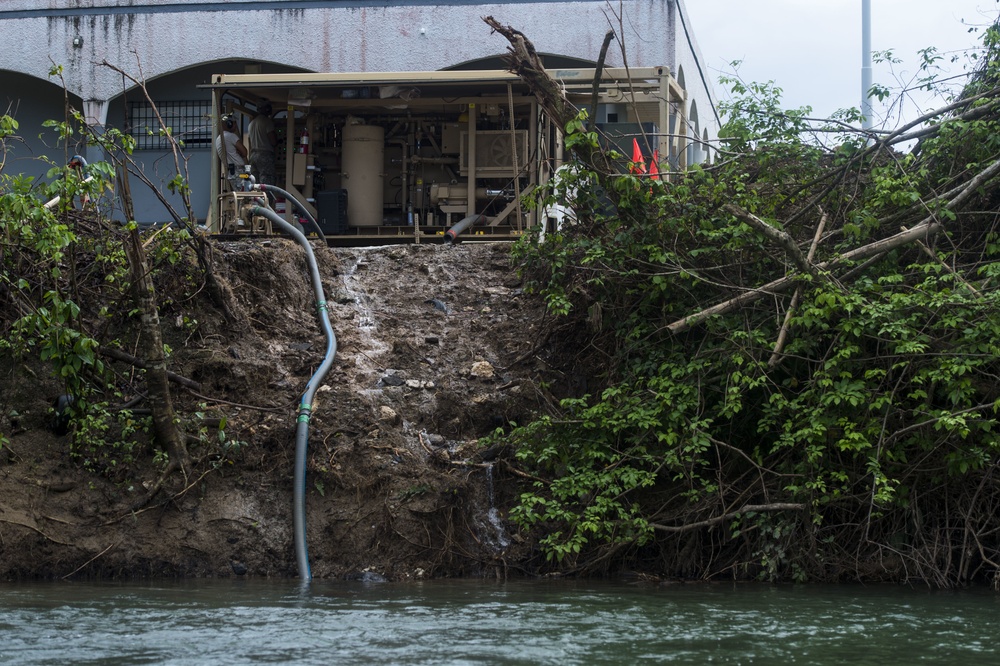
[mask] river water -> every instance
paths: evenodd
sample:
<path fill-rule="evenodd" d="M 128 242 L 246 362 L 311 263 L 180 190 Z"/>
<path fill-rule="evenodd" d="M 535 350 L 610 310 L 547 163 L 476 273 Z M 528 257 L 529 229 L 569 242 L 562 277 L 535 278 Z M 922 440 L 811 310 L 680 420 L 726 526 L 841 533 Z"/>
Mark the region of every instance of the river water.
<path fill-rule="evenodd" d="M 1000 595 L 982 591 L 940 592 L 899 587 L 734 585 L 730 584 L 664 585 L 609 583 L 438 581 L 407 583 L 314 582 L 306 587 L 294 581 L 202 581 L 197 582 L 0 584 L 0 664 L 581 664 L 669 663 L 674 664 L 1000 664 Z"/>

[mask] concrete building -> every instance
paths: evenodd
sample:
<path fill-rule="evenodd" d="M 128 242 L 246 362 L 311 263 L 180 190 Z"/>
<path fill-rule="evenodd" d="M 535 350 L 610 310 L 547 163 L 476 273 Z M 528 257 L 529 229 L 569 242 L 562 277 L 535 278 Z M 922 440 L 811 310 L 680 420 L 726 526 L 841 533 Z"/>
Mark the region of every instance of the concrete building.
<path fill-rule="evenodd" d="M 425 71 L 454 68 L 499 69 L 507 41 L 491 32 L 481 18 L 488 15 L 523 32 L 546 57 L 547 66 L 593 67 L 607 29 L 614 28 L 623 43 L 613 43 L 605 63 L 610 67 L 667 67 L 686 92 L 687 137 L 687 163 L 704 161 L 720 127 L 712 91 L 682 0 L 566 1 L 513 1 L 484 5 L 465 1 L 407 0 L 390 4 L 356 0 L 8 0 L 0 5 L 0 109 L 19 120 L 21 141 L 9 141 L 3 172 L 40 176 L 53 164 L 61 164 L 79 148 L 60 145 L 54 132 L 41 126 L 43 119 L 62 119 L 67 103 L 83 111 L 90 125 L 120 128 L 137 138 L 136 157 L 146 175 L 161 187 L 175 176 L 174 165 L 160 138 L 150 132 L 149 108 L 141 92 L 106 62 L 146 82 L 148 91 L 175 134 L 184 134 L 195 209 L 200 217 L 208 210 L 211 166 L 211 91 L 200 87 L 214 74 Z M 156 197 L 133 186 L 138 221 L 153 222 L 169 219 Z M 55 66 L 62 66 L 61 78 L 49 75 Z"/>

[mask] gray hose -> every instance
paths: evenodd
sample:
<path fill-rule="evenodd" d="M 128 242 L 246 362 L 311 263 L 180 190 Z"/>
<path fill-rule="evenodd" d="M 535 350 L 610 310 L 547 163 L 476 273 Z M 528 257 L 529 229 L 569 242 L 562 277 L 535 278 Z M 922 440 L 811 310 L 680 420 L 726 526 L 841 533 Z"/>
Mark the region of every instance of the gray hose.
<path fill-rule="evenodd" d="M 305 501 L 309 421 L 312 410 L 313 397 L 332 364 L 337 350 L 337 341 L 329 319 L 327 305 L 315 256 L 306 238 L 300 231 L 269 209 L 255 205 L 249 215 L 262 215 L 292 236 L 305 250 L 316 298 L 320 322 L 327 339 L 327 346 L 323 361 L 309 381 L 302 396 L 297 419 L 294 477 L 293 515 L 294 519 L 294 543 L 300 579 L 307 581 L 312 579 L 306 539 L 306 524 Z"/>
<path fill-rule="evenodd" d="M 475 214 L 470 216 L 465 217 L 452 227 L 445 232 L 445 241 L 450 244 L 454 242 L 457 236 L 471 226 L 486 221 L 486 216 L 479 214 Z"/>
<path fill-rule="evenodd" d="M 297 209 L 309 220 L 316 230 L 318 235 L 325 245 L 327 240 L 322 230 L 315 219 L 304 205 L 299 202 L 297 198 L 287 191 L 274 185 L 259 183 L 252 187 L 263 192 L 269 191 L 282 196 L 288 201 L 293 202 Z"/>

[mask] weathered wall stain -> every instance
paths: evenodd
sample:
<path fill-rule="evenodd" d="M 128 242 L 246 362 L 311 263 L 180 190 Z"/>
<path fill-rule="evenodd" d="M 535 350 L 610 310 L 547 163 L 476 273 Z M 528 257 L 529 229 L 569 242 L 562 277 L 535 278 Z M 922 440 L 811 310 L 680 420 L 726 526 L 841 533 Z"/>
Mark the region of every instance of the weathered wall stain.
<path fill-rule="evenodd" d="M 117 87 L 116 78 L 92 65 L 105 59 L 123 66 L 132 66 L 138 60 L 147 79 L 219 59 L 280 62 L 314 71 L 333 70 L 352 71 L 433 70 L 504 51 L 504 47 L 482 22 L 483 6 L 473 4 L 403 5 L 348 3 L 288 3 L 302 5 L 285 7 L 278 3 L 255 3 L 178 1 L 174 3 L 123 1 L 101 3 L 84 0 L 49 1 L 52 11 L 98 11 L 102 4 L 114 13 L 17 18 L 9 9 L 37 9 L 37 3 L 8 2 L 0 13 L 0 35 L 18 35 L 18 39 L 0 39 L 0 60 L 13 70 L 43 78 L 53 61 L 66 66 L 66 83 L 75 92 L 89 98 L 109 98 Z M 526 32 L 541 51 L 595 60 L 607 23 L 603 1 L 496 4 L 489 9 L 498 19 Z M 625 0 L 621 11 L 641 17 L 642 33 L 625 45 L 630 65 L 673 65 L 676 59 L 665 31 L 675 0 Z M 608 64 L 621 65 L 621 54 L 612 48 Z M 75 36 L 84 37 L 82 48 L 71 45 Z M 199 4 L 211 10 L 197 11 Z"/>

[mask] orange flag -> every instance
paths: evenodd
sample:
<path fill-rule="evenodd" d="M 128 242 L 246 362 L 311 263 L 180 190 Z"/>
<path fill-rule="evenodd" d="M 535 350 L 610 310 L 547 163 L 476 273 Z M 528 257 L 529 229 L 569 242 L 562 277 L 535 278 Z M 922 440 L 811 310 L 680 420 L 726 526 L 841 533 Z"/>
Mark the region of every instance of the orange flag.
<path fill-rule="evenodd" d="M 660 180 L 658 169 L 658 148 L 653 153 L 649 169 L 649 173 L 652 180 Z"/>
<path fill-rule="evenodd" d="M 633 173 L 646 174 L 646 169 L 644 159 L 636 138 L 633 138 L 633 147 L 632 164 L 630 167 L 630 172 Z"/>

